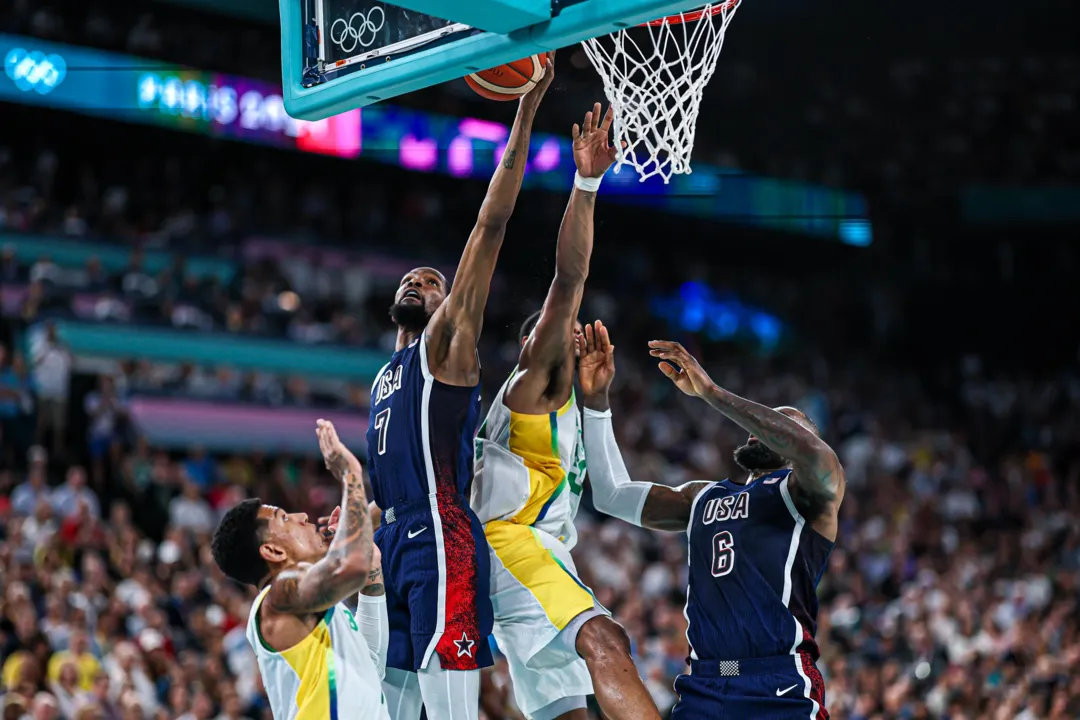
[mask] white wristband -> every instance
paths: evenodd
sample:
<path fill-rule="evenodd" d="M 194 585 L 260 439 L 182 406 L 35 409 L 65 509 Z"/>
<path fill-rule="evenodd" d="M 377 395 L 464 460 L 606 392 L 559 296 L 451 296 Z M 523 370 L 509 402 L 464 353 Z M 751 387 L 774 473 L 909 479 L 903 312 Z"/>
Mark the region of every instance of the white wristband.
<path fill-rule="evenodd" d="M 602 176 L 599 178 L 591 178 L 583 177 L 575 171 L 574 186 L 582 191 L 597 192 L 602 182 Z"/>

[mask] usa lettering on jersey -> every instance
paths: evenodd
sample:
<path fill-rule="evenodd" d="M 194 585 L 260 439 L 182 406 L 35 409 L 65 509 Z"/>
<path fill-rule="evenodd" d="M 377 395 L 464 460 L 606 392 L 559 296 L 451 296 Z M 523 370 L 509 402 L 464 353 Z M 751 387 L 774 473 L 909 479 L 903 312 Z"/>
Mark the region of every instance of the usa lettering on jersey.
<path fill-rule="evenodd" d="M 703 524 L 707 525 L 717 522 L 731 520 L 744 519 L 748 518 L 750 497 L 748 492 L 742 492 L 735 495 L 730 495 L 718 498 L 713 498 L 707 501 L 703 513 Z"/>
<path fill-rule="evenodd" d="M 400 365 L 395 368 L 384 373 L 379 380 L 376 393 L 374 404 L 378 404 L 392 395 L 394 391 L 402 389 L 402 366 Z"/>
<path fill-rule="evenodd" d="M 748 518 L 749 512 L 750 496 L 747 491 L 736 494 L 708 500 L 703 511 L 703 525 L 709 525 L 713 523 Z M 735 564 L 734 536 L 727 530 L 721 530 L 712 537 L 712 555 L 711 574 L 715 577 L 722 577 L 733 571 Z"/>

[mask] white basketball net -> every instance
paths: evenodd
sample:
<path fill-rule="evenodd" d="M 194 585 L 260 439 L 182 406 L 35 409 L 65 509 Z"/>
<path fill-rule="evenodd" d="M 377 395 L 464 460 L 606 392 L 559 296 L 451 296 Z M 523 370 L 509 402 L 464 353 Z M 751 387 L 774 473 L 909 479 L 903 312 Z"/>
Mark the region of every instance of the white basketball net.
<path fill-rule="evenodd" d="M 583 43 L 584 50 L 603 80 L 605 95 L 615 110 L 614 125 L 616 148 L 625 142 L 616 166 L 616 172 L 625 164 L 633 165 L 642 180 L 659 174 L 667 184 L 673 174 L 689 174 L 697 120 L 704 88 L 714 73 L 727 28 L 741 1 L 732 0 L 724 3 L 708 4 L 699 10 L 687 12 L 646 25 L 624 29 L 610 35 L 591 39 Z"/>

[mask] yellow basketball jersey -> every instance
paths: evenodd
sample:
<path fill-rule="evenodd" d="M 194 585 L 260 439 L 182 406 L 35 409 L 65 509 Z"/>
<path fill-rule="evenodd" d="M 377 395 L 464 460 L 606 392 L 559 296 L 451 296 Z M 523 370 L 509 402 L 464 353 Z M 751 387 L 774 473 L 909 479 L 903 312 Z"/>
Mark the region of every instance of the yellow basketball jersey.
<path fill-rule="evenodd" d="M 579 506 L 586 464 L 580 419 L 573 391 L 567 402 L 556 411 L 540 415 L 513 413 L 503 401 L 513 373 L 497 394 L 475 440 L 475 471 L 470 503 L 482 523 L 501 520 L 537 528 L 557 538 L 568 548 L 573 548 L 577 538 L 574 520 Z"/>
<path fill-rule="evenodd" d="M 370 647 L 366 641 L 351 610 L 341 602 L 327 610 L 311 633 L 295 646 L 279 652 L 271 648 L 261 637 L 258 625 L 258 610 L 268 591 L 269 586 L 258 595 L 252 606 L 247 626 L 247 639 L 255 651 L 264 686 L 275 720 L 335 720 L 350 718 L 361 720 L 390 720 L 381 685 L 381 678 Z"/>

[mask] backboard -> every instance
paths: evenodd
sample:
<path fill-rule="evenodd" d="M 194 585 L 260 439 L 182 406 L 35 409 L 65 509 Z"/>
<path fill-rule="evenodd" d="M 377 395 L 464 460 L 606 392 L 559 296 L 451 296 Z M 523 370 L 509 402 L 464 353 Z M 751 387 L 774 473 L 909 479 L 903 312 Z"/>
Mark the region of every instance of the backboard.
<path fill-rule="evenodd" d="M 552 50 L 701 5 L 703 0 L 442 0 L 399 0 L 394 4 L 373 0 L 279 0 L 282 34 L 282 72 L 284 104 L 289 114 L 297 119 L 316 120 L 531 55 Z"/>

